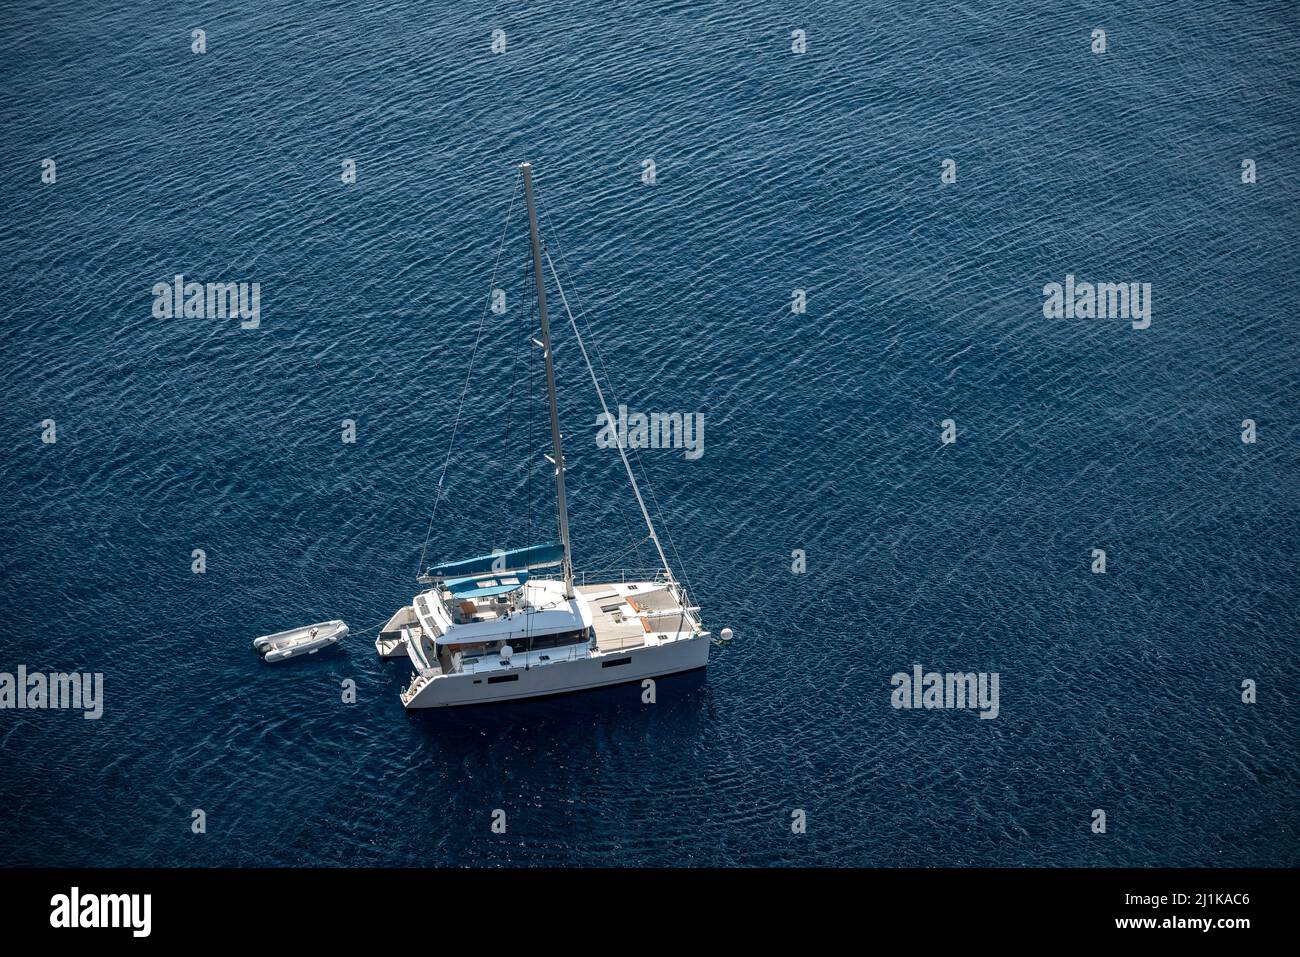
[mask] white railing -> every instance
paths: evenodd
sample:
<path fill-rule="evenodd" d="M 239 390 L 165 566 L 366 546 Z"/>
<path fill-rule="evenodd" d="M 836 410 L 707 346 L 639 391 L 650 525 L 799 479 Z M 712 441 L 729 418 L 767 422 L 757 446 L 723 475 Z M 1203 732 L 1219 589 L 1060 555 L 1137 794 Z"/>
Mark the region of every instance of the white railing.
<path fill-rule="evenodd" d="M 590 647 L 589 642 L 581 641 L 570 645 L 547 649 L 537 649 L 530 653 L 537 656 L 529 662 L 524 660 L 529 653 L 521 650 L 511 660 L 510 670 L 522 669 L 526 667 L 539 667 L 550 663 L 580 660 L 587 658 Z M 448 674 L 469 674 L 478 673 L 481 665 L 483 671 L 498 671 L 497 667 L 488 667 L 492 662 L 500 660 L 490 654 L 462 660 L 459 665 L 449 670 Z M 539 659 L 544 655 L 548 658 L 544 663 Z"/>
<path fill-rule="evenodd" d="M 576 574 L 580 585 L 618 582 L 625 583 L 629 580 L 636 581 L 650 581 L 658 583 L 667 583 L 667 578 L 662 568 L 632 568 L 628 569 L 603 569 L 585 570 Z"/>
<path fill-rule="evenodd" d="M 628 635 L 615 638 L 608 638 L 602 639 L 601 646 L 601 651 L 622 650 L 629 647 L 639 647 L 645 644 L 649 633 L 642 633 L 640 634 Z"/>

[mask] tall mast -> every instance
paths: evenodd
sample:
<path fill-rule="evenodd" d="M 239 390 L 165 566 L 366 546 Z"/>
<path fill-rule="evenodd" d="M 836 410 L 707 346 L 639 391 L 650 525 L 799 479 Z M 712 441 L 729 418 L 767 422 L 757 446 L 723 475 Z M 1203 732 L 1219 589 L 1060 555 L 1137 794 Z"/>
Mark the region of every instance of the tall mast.
<path fill-rule="evenodd" d="M 565 468 L 558 412 L 550 330 L 547 308 L 540 239 L 531 178 L 531 164 L 526 162 L 519 165 L 522 174 L 529 222 L 532 256 L 545 365 L 554 456 L 560 541 L 563 549 L 562 567 L 565 580 L 565 598 L 574 598 L 574 586 L 568 527 L 567 507 L 565 491 Z"/>

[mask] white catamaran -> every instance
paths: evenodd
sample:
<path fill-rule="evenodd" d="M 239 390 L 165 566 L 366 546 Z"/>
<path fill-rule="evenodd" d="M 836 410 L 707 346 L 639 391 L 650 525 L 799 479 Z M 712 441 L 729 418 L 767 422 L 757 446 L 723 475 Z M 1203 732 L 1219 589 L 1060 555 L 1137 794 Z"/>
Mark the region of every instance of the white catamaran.
<path fill-rule="evenodd" d="M 558 541 L 498 551 L 472 558 L 440 563 L 423 570 L 417 581 L 429 587 L 391 617 L 376 637 L 376 650 L 384 658 L 408 657 L 416 672 L 400 698 L 409 709 L 501 702 L 597 688 L 706 667 L 712 637 L 703 627 L 682 583 L 674 578 L 620 438 L 618 450 L 662 567 L 640 577 L 619 573 L 574 577 L 565 494 L 565 473 L 543 268 L 544 253 L 607 420 L 609 411 L 553 263 L 540 241 L 530 164 L 520 166 L 529 222 L 531 257 L 547 389 L 556 495 Z M 559 569 L 559 578 L 535 577 L 535 573 Z"/>

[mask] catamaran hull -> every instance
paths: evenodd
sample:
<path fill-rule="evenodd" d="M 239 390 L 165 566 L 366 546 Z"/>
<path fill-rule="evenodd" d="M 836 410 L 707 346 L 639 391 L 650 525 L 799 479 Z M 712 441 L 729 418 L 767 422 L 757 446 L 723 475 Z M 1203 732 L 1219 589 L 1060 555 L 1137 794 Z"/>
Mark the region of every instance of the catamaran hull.
<path fill-rule="evenodd" d="M 707 634 L 668 642 L 659 646 L 635 648 L 572 661 L 560 661 L 523 668 L 498 669 L 442 676 L 431 681 L 405 706 L 409 709 L 419 709 L 507 702 L 601 688 L 700 669 L 706 667 L 711 639 Z"/>

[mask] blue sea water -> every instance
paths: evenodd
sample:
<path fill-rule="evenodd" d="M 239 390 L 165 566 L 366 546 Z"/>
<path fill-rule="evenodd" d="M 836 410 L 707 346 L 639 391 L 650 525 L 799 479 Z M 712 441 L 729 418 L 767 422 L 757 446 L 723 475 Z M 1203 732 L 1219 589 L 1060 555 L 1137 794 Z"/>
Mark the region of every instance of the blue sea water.
<path fill-rule="evenodd" d="M 0 669 L 103 671 L 103 719 L 62 712 L 0 711 L 0 863 L 79 865 L 1293 865 L 1300 863 L 1297 554 L 1300 20 L 1289 2 L 997 3 L 535 3 L 526 6 L 253 2 L 112 5 L 10 2 L 0 14 L 3 390 L 0 418 Z M 409 600 L 427 531 L 431 561 L 551 535 L 535 360 L 523 346 L 526 244 L 518 197 L 499 276 L 511 309 L 488 317 L 436 523 L 428 521 L 521 159 L 535 163 L 540 200 L 618 398 L 634 410 L 704 412 L 705 455 L 647 449 L 639 458 L 709 626 L 736 629 L 704 674 L 664 681 L 652 707 L 635 686 L 525 705 L 406 714 L 397 697 L 410 668 L 377 659 L 365 635 L 306 661 L 264 667 L 249 648 L 253 635 L 336 616 L 364 633 Z M 595 446 L 597 405 L 570 337 L 556 342 L 578 567 L 603 565 L 644 537 L 616 458 Z M 1000 673 L 1000 715 L 893 709 L 889 676 L 912 667 Z M 261 282 L 261 324 L 152 316 L 152 287 L 174 276 Z M 1043 284 L 1065 278 L 1152 283 L 1152 324 L 1043 318 Z M 1107 574 L 1091 574 L 1092 548 L 1107 550 Z M 793 288 L 807 289 L 807 314 L 789 310 Z M 57 160 L 57 183 L 40 184 L 44 157 Z M 1242 158 L 1257 161 L 1258 183 L 1241 183 Z M 1095 27 L 1108 31 L 1105 55 L 1088 50 Z M 944 158 L 957 160 L 957 183 L 939 182 Z M 1241 702 L 1242 679 L 1258 682 L 1258 703 Z M 806 30 L 807 53 L 791 53 L 791 30 Z M 940 422 L 952 418 L 959 440 L 941 445 Z M 192 29 L 206 30 L 207 53 L 191 53 Z M 342 160 L 356 160 L 357 183 L 340 182 Z"/>

